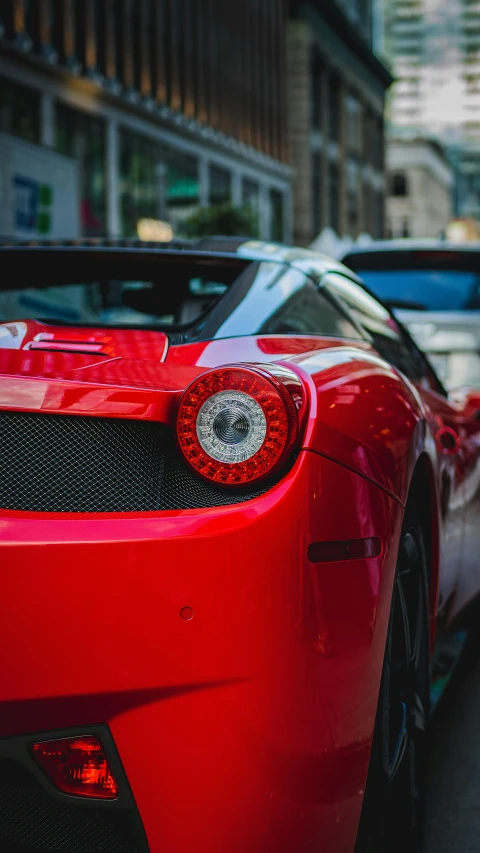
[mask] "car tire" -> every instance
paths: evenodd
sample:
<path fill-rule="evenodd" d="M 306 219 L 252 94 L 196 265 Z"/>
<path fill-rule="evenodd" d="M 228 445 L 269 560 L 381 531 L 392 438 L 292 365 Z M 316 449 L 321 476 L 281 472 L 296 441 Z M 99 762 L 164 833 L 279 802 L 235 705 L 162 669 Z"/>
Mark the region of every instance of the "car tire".
<path fill-rule="evenodd" d="M 430 681 L 428 586 L 428 568 L 423 530 L 414 504 L 410 501 L 405 513 L 395 574 L 380 690 L 367 783 L 355 853 L 413 853 L 421 849 L 423 833 L 426 751 L 426 729 L 429 713 Z"/>

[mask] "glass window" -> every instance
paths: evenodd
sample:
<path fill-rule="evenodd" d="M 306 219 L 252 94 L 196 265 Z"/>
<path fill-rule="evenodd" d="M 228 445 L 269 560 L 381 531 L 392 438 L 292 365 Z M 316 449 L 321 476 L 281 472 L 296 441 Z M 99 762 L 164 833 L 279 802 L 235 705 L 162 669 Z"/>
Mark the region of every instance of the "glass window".
<path fill-rule="evenodd" d="M 81 204 L 80 214 L 82 234 L 86 236 L 103 236 L 106 231 L 106 161 L 105 122 L 100 119 L 74 110 L 61 103 L 56 104 L 56 148 L 60 153 L 74 158 L 79 164 Z"/>
<path fill-rule="evenodd" d="M 171 327 L 184 332 L 186 339 L 201 340 L 256 334 L 285 334 L 318 335 L 358 339 L 363 337 L 342 309 L 304 273 L 275 262 L 258 263 L 239 258 L 229 262 L 200 260 L 191 255 L 176 256 L 164 251 L 149 253 L 126 250 L 98 250 L 70 249 L 65 252 L 42 250 L 42 264 L 33 251 L 17 253 L 15 280 L 5 276 L 0 285 L 0 320 L 21 316 L 70 323 L 99 323 L 104 326 Z M 35 269 L 35 284 L 32 286 L 32 269 Z"/>
<path fill-rule="evenodd" d="M 384 127 L 383 118 L 378 118 L 374 120 L 373 131 L 373 165 L 378 170 L 383 171 L 384 167 Z"/>
<path fill-rule="evenodd" d="M 339 178 L 338 165 L 332 164 L 329 171 L 329 226 L 338 234 L 340 229 L 339 228 Z"/>
<path fill-rule="evenodd" d="M 409 308 L 415 310 L 441 311 L 480 310 L 480 274 L 472 271 L 452 270 L 422 270 L 413 268 L 409 270 L 360 270 L 359 274 L 371 290 L 383 301 L 397 307 Z"/>
<path fill-rule="evenodd" d="M 383 192 L 379 191 L 375 191 L 373 195 L 373 215 L 374 231 L 373 236 L 379 239 L 383 237 L 384 221 L 384 199 Z"/>
<path fill-rule="evenodd" d="M 348 94 L 345 100 L 346 120 L 346 141 L 348 149 L 352 151 L 358 151 L 361 143 L 360 123 L 361 111 L 361 106 L 359 100 L 352 94 Z"/>
<path fill-rule="evenodd" d="M 211 313 L 206 323 L 193 332 L 193 336 L 205 339 L 257 334 L 281 334 L 324 335 L 336 337 L 361 339 L 362 335 L 339 307 L 302 272 L 292 269 L 285 269 L 281 264 L 264 262 L 260 264 L 251 264 L 244 272 Z"/>
<path fill-rule="evenodd" d="M 195 323 L 221 296 L 249 263 L 241 260 L 226 265 L 204 262 L 196 266 L 192 260 L 163 257 L 160 263 L 158 253 L 139 253 L 128 250 L 91 251 L 70 249 L 65 253 L 43 249 L 41 261 L 30 252 L 20 253 L 15 259 L 17 274 L 14 281 L 10 277 L 0 283 L 0 322 L 17 317 L 42 319 L 46 321 L 79 324 L 99 323 L 103 326 L 129 325 L 135 327 Z"/>
<path fill-rule="evenodd" d="M 184 222 L 199 206 L 199 189 L 198 162 L 195 158 L 127 131 L 122 131 L 120 139 L 120 182 L 122 235 L 127 236 L 138 236 L 138 224 L 141 219 L 150 219 L 159 220 L 170 225 L 175 236 L 181 236 Z"/>
<path fill-rule="evenodd" d="M 242 183 L 242 202 L 245 207 L 248 207 L 253 210 L 258 214 L 259 212 L 259 184 L 256 182 L 249 179 L 244 179 Z"/>
<path fill-rule="evenodd" d="M 138 237 L 138 221 L 144 218 L 153 219 L 163 219 L 160 215 L 162 202 L 162 198 L 157 198 L 163 186 L 163 176 L 160 169 L 157 175 L 158 150 L 155 143 L 138 135 L 123 131 L 120 135 L 120 197 L 121 227 L 122 235 L 128 237 Z"/>
<path fill-rule="evenodd" d="M 199 208 L 200 198 L 198 161 L 195 157 L 162 145 L 159 148 L 159 161 L 157 165 L 157 176 L 158 196 L 164 206 L 159 209 L 160 219 L 165 220 L 171 225 L 175 236 L 182 236 L 184 222 Z"/>
<path fill-rule="evenodd" d="M 339 82 L 332 78 L 330 85 L 328 96 L 328 123 L 330 140 L 335 142 L 338 141 L 340 133 L 340 88 L 338 83 Z"/>
<path fill-rule="evenodd" d="M 30 142 L 36 143 L 40 142 L 40 93 L 19 85 L 8 80 L 0 78 L 0 131 L 6 132 Z"/>
<path fill-rule="evenodd" d="M 330 274 L 323 280 L 326 287 L 345 305 L 356 322 L 367 332 L 380 355 L 400 370 L 410 379 L 419 380 L 424 376 L 422 366 L 416 355 L 415 348 L 408 343 L 406 337 L 390 313 L 361 287 L 343 276 L 335 274 Z"/>
<path fill-rule="evenodd" d="M 284 197 L 283 193 L 274 189 L 270 189 L 270 205 L 271 215 L 270 238 L 271 239 L 278 242 L 282 242 L 284 238 Z"/>
<path fill-rule="evenodd" d="M 360 173 L 358 162 L 352 158 L 347 161 L 346 167 L 347 189 L 346 197 L 347 205 L 347 227 L 348 233 L 352 236 L 356 236 L 358 229 L 358 201 L 359 195 Z"/>
<path fill-rule="evenodd" d="M 406 174 L 402 172 L 398 172 L 391 175 L 390 186 L 390 191 L 392 196 L 400 197 L 404 197 L 408 195 L 408 186 Z"/>
<path fill-rule="evenodd" d="M 250 179 L 244 178 L 242 184 L 242 205 L 252 211 L 255 221 L 255 230 L 254 235 L 258 236 L 259 229 L 260 209 L 260 189 L 258 183 Z"/>
<path fill-rule="evenodd" d="M 311 122 L 313 130 L 322 130 L 323 122 L 322 97 L 323 75 L 323 67 L 318 57 L 314 54 L 311 64 L 311 85 L 310 89 L 311 99 Z"/>
<path fill-rule="evenodd" d="M 217 166 L 211 165 L 209 170 L 210 188 L 209 198 L 211 205 L 221 205 L 229 202 L 231 198 L 231 173 L 228 171 Z"/>
<path fill-rule="evenodd" d="M 359 336 L 354 328 L 335 308 L 325 297 L 309 280 L 305 280 L 267 319 L 258 330 L 261 334 L 300 334 L 305 335 L 312 334 L 316 335 L 321 334 L 358 338 Z M 286 274 L 285 278 L 295 278 L 295 273 L 290 275 Z"/>
<path fill-rule="evenodd" d="M 315 237 L 320 234 L 322 227 L 322 206 L 323 202 L 322 193 L 322 168 L 323 160 L 322 153 L 315 151 L 312 155 L 312 196 L 313 218 L 313 228 Z"/>

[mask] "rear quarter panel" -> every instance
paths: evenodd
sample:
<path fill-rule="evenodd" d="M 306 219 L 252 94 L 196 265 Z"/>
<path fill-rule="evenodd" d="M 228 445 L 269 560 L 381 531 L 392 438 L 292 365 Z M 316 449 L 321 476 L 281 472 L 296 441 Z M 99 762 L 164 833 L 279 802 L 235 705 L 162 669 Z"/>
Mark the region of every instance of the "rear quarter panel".
<path fill-rule="evenodd" d="M 303 446 L 335 460 L 360 473 L 389 492 L 401 503 L 405 503 L 414 469 L 420 455 L 426 452 L 436 465 L 435 441 L 427 428 L 424 408 L 420 394 L 414 385 L 374 353 L 362 351 L 353 346 L 297 356 L 291 360 L 304 380 L 309 392 L 309 411 Z"/>

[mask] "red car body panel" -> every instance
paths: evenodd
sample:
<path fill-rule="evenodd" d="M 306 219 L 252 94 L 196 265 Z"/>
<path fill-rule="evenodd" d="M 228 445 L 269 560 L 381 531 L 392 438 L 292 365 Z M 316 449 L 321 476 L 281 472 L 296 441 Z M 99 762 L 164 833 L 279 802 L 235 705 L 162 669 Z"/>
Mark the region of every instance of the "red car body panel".
<path fill-rule="evenodd" d="M 280 362 L 296 372 L 303 385 L 305 419 L 297 459 L 281 481 L 263 495 L 241 504 L 205 509 L 136 513 L 31 513 L 0 510 L 1 567 L 0 640 L 5 650 L 0 667 L 0 736 L 102 724 L 109 725 L 140 812 L 152 853 L 260 853 L 325 850 L 334 853 L 353 852 L 369 761 L 396 558 L 405 502 L 416 466 L 423 465 L 430 483 L 432 527 L 431 561 L 432 641 L 437 612 L 453 597 L 462 577 L 460 542 L 464 533 L 467 487 L 473 508 L 478 478 L 478 430 L 439 395 L 411 385 L 365 344 L 308 337 L 254 337 L 169 347 L 160 341 L 144 358 L 145 332 L 95 334 L 75 332 L 77 339 L 110 348 L 107 353 L 34 351 L 28 344 L 50 329 L 28 322 L 21 344 L 0 349 L 0 409 L 151 420 L 174 424 L 177 402 L 186 385 L 204 370 L 233 361 L 252 364 Z M 378 557 L 325 563 L 310 563 L 307 550 L 312 543 L 379 537 L 382 551 Z M 437 431 L 454 427 L 464 450 L 454 457 L 438 446 Z M 480 589 L 463 581 L 464 601 Z M 55 341 L 65 340 L 64 332 L 56 326 Z"/>
<path fill-rule="evenodd" d="M 238 508 L 82 518 L 1 513 L 3 563 L 1 636 L 16 653 L 2 660 L 1 735 L 105 722 L 110 726 L 143 820 L 151 850 L 190 851 L 195 826 L 195 850 L 235 850 L 308 849 L 316 837 L 332 838 L 332 850 L 350 850 L 361 803 L 376 705 L 386 622 L 402 512 L 398 503 L 363 478 L 314 453 L 304 451 L 284 481 L 262 497 Z M 306 552 L 311 542 L 378 535 L 383 545 L 381 558 L 312 566 Z M 362 510 L 345 519 L 345 501 Z M 193 619 L 184 620 L 181 614 L 184 607 L 193 608 Z M 214 809 L 217 819 L 212 823 L 205 813 Z M 238 806 L 246 818 L 238 824 Z"/>

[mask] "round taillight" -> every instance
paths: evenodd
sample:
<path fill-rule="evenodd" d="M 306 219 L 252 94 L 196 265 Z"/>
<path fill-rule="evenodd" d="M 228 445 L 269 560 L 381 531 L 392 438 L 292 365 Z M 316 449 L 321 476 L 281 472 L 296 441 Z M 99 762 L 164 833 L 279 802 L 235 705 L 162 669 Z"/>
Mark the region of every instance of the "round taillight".
<path fill-rule="evenodd" d="M 186 390 L 180 402 L 177 420 L 177 434 L 180 447 L 187 461 L 200 474 L 209 480 L 226 485 L 243 485 L 270 475 L 285 461 L 295 442 L 298 432 L 297 410 L 291 395 L 281 382 L 252 368 L 221 368 L 201 375 Z"/>

